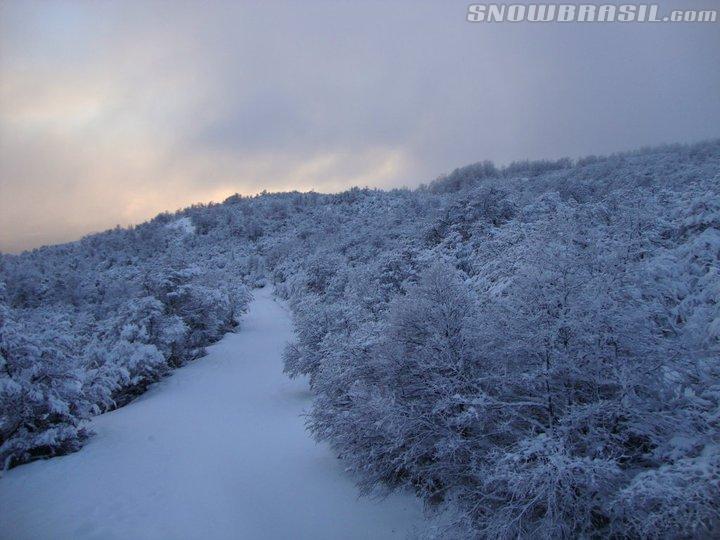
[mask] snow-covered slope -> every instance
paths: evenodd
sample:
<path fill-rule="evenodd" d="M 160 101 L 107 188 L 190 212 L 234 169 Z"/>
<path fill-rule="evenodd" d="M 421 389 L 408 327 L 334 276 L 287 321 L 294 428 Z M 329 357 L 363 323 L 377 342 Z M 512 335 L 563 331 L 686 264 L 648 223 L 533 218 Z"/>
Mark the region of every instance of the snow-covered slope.
<path fill-rule="evenodd" d="M 381 502 L 358 498 L 356 488 L 330 450 L 313 442 L 306 433 L 301 415 L 310 402 L 305 382 L 290 381 L 283 375 L 280 356 L 284 344 L 291 336 L 291 321 L 283 306 L 273 300 L 268 290 L 258 291 L 238 334 L 230 334 L 209 349 L 208 355 L 167 377 L 134 403 L 94 419 L 95 437 L 78 453 L 14 468 L 0 479 L 0 538 L 108 539 L 323 538 L 401 538 L 422 520 L 420 503 L 412 497 L 393 496 Z"/>

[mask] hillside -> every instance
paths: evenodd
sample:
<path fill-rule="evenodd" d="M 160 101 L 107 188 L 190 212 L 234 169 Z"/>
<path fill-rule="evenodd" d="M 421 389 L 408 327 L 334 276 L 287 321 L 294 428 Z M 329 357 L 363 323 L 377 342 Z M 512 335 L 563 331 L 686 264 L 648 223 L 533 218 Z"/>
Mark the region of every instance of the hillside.
<path fill-rule="evenodd" d="M 706 537 L 718 535 L 720 484 L 720 140 L 688 146 L 677 145 L 586 159 L 515 163 L 501 169 L 488 162 L 467 166 L 416 190 L 353 189 L 340 194 L 284 193 L 230 198 L 221 204 L 195 206 L 130 229 L 118 229 L 0 260 L 0 457 L 6 469 L 39 458 L 77 451 L 91 435 L 86 423 L 93 415 L 125 405 L 172 369 L 203 355 L 205 348 L 237 325 L 255 286 L 270 284 L 292 309 L 296 336 L 283 355 L 288 376 L 308 375 L 314 399 L 307 426 L 318 440 L 328 442 L 366 494 L 410 487 L 431 509 L 452 518 L 440 534 L 494 538 L 603 536 L 654 537 Z"/>

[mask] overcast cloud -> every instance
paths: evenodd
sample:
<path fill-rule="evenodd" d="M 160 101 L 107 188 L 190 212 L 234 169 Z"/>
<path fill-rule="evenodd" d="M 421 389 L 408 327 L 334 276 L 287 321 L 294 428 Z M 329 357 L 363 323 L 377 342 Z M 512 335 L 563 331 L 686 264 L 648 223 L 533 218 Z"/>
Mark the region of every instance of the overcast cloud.
<path fill-rule="evenodd" d="M 610 152 L 666 142 L 688 142 L 720 136 L 720 24 L 473 24 L 465 22 L 467 2 L 442 1 L 432 2 L 148 2 L 0 2 L 0 250 L 11 251 L 78 238 L 84 233 L 143 221 L 161 211 L 266 189 L 335 191 L 352 186 L 415 186 L 463 164 L 487 158 L 502 164 L 515 159 L 569 157 Z M 662 8 L 720 7 L 716 2 L 678 1 L 661 3 Z"/>

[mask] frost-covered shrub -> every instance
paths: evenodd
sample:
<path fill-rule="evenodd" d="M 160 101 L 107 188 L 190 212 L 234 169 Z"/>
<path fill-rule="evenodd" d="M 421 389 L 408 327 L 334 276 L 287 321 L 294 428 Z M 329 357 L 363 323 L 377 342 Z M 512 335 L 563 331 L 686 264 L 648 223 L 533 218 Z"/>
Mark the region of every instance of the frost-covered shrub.
<path fill-rule="evenodd" d="M 146 344 L 153 344 L 168 358 L 176 358 L 182 355 L 185 337 L 190 327 L 180 316 L 168 314 L 166 306 L 160 301 L 152 296 L 129 300 L 120 310 L 117 317 L 112 320 L 112 325 L 109 335 L 118 337 L 126 342 Z"/>
<path fill-rule="evenodd" d="M 509 539 L 514 538 L 574 538 L 591 536 L 607 529 L 608 519 L 604 508 L 615 487 L 622 471 L 613 460 L 577 456 L 567 451 L 560 442 L 542 434 L 525 440 L 516 447 L 488 459 L 490 465 L 479 469 L 473 491 L 461 490 L 459 496 L 460 504 L 467 507 L 475 534 L 485 538 Z"/>
<path fill-rule="evenodd" d="M 39 249 L 19 256 L 0 255 L 0 355 L 0 467 L 11 467 L 30 460 L 79 450 L 89 431 L 82 425 L 90 416 L 126 404 L 175 367 L 202 354 L 203 348 L 234 326 L 250 298 L 242 279 L 250 272 L 245 265 L 252 250 L 248 245 L 225 250 L 198 241 L 189 217 L 180 217 L 181 227 L 167 227 L 167 216 L 130 230 L 117 229 L 70 244 Z M 207 230 L 217 231 L 217 224 Z"/>
<path fill-rule="evenodd" d="M 296 341 L 287 345 L 284 355 L 285 361 L 285 372 L 291 377 L 308 375 L 312 386 L 325 356 L 334 349 L 323 341 L 326 337 L 331 339 L 342 336 L 347 336 L 357 322 L 353 316 L 353 312 L 337 304 L 324 304 L 311 297 L 298 303 L 295 307 L 298 313 L 304 313 L 302 322 L 297 325 Z"/>
<path fill-rule="evenodd" d="M 222 291 L 201 285 L 187 284 L 179 287 L 168 294 L 167 299 L 169 311 L 179 318 L 178 323 L 184 325 L 189 331 L 187 338 L 187 345 L 193 348 L 201 347 L 218 339 L 236 323 L 235 318 L 239 314 L 235 299 Z"/>
<path fill-rule="evenodd" d="M 697 457 L 681 459 L 673 463 L 663 464 L 659 468 L 639 473 L 629 485 L 621 490 L 612 501 L 613 529 L 620 535 L 642 538 L 707 538 L 716 537 L 720 531 L 720 447 L 711 444 Z"/>
<path fill-rule="evenodd" d="M 68 353 L 70 346 L 63 335 L 55 335 L 51 332 L 41 332 L 41 339 L 32 339 L 33 329 L 12 319 L 8 309 L 0 313 L 0 463 L 3 469 L 42 457 L 47 457 L 77 450 L 89 434 L 82 422 L 89 417 L 90 406 L 82 392 L 82 372 Z"/>
<path fill-rule="evenodd" d="M 286 353 L 286 372 L 310 374 L 315 398 L 308 425 L 318 439 L 330 442 L 366 493 L 409 486 L 433 508 L 448 508 L 455 525 L 438 529 L 464 537 L 502 538 L 645 537 L 707 537 L 716 535 L 718 499 L 714 456 L 720 430 L 717 271 L 719 265 L 717 209 L 720 144 L 701 147 L 670 147 L 569 163 L 514 164 L 497 175 L 458 171 L 408 200 L 358 192 L 335 206 L 298 219 L 302 236 L 279 235 L 277 257 L 269 258 L 279 290 L 294 310 L 297 340 Z M 308 274 L 322 276 L 317 258 L 335 254 L 321 286 L 308 287 Z M 385 231 L 381 243 L 373 231 Z"/>
<path fill-rule="evenodd" d="M 475 352 L 480 345 L 477 332 L 478 314 L 472 293 L 455 270 L 439 265 L 420 276 L 418 284 L 409 286 L 407 294 L 390 303 L 386 322 L 359 328 L 334 341 L 327 335 L 323 342 L 333 342 L 333 353 L 328 353 L 320 366 L 314 387 L 319 394 L 309 425 L 318 437 L 329 439 L 336 450 L 348 459 L 348 464 L 362 474 L 362 485 L 369 490 L 377 489 L 381 482 L 393 485 L 410 484 L 429 498 L 441 496 L 451 480 L 456 481 L 467 474 L 466 468 L 473 451 L 479 448 L 471 436 L 484 406 L 483 377 L 490 375 Z"/>

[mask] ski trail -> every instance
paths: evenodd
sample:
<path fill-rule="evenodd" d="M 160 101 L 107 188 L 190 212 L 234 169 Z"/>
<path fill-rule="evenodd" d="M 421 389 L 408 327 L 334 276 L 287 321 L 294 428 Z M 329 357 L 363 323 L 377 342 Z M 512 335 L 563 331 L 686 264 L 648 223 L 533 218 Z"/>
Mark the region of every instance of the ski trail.
<path fill-rule="evenodd" d="M 414 497 L 397 495 L 381 501 L 358 498 L 356 488 L 328 447 L 316 444 L 305 430 L 302 415 L 311 400 L 305 381 L 290 381 L 282 374 L 281 351 L 293 332 L 286 308 L 272 299 L 269 289 L 258 290 L 239 332 L 228 336 L 208 349 L 209 355 L 174 372 L 129 406 L 95 418 L 92 425 L 98 434 L 78 453 L 22 466 L 7 472 L 0 480 L 0 538 L 15 539 L 272 539 L 403 538 L 423 520 L 420 504 Z"/>

